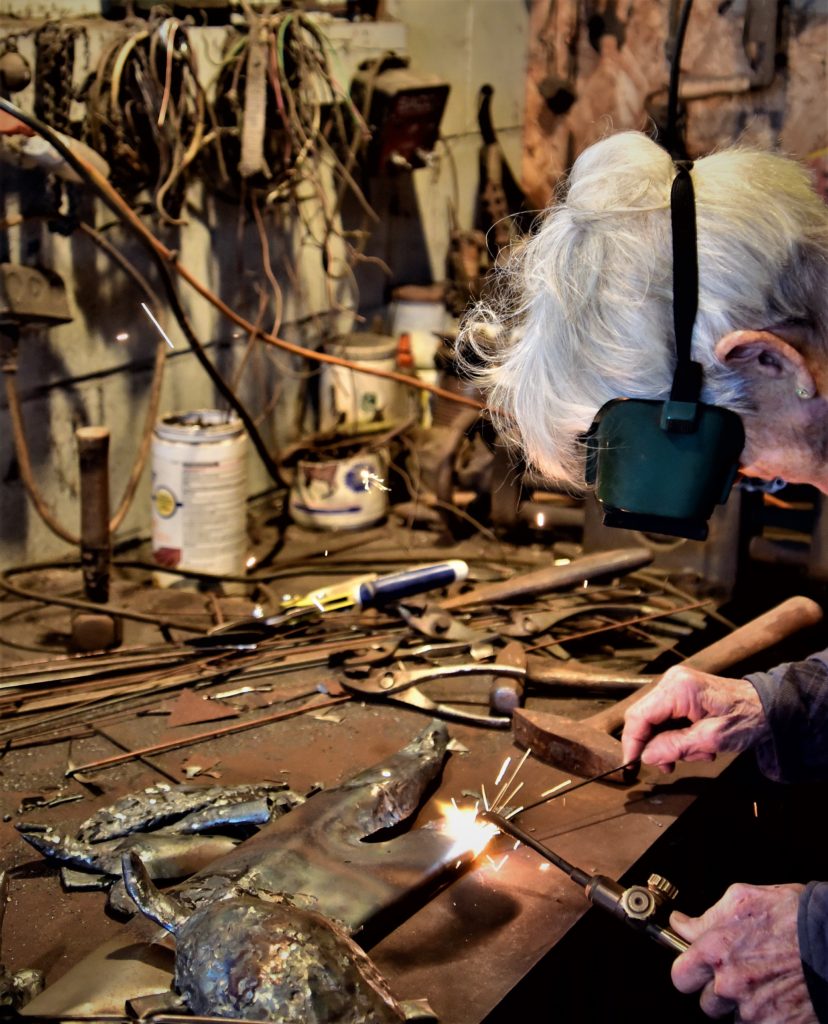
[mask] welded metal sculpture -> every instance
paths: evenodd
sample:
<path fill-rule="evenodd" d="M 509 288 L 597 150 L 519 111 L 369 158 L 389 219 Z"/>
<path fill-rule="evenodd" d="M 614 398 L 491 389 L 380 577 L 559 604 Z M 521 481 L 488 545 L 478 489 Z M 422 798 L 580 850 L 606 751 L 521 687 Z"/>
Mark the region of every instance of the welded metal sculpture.
<path fill-rule="evenodd" d="M 349 937 L 370 929 L 375 934 L 420 906 L 443 883 L 452 879 L 465 856 L 439 827 L 426 826 L 383 838 L 383 833 L 411 817 L 442 768 L 449 739 L 444 723 L 433 721 L 400 751 L 333 788 L 316 794 L 190 878 L 160 895 L 143 881 L 135 890 L 141 910 L 175 930 L 177 943 L 175 975 L 192 1010 L 261 1019 L 259 1008 L 217 1009 L 212 972 L 232 974 L 236 1002 L 242 993 L 265 992 L 271 981 L 260 976 L 258 962 L 271 963 L 266 954 L 267 936 L 277 927 L 297 937 L 274 945 L 277 968 L 285 960 L 285 977 L 305 979 L 294 997 L 308 1016 L 285 1017 L 285 1021 L 336 1021 L 342 1024 L 378 1024 L 403 1019 L 365 957 Z M 159 945 L 146 943 L 145 930 L 137 921 L 125 928 L 122 937 L 90 955 L 39 996 L 27 1011 L 36 1015 L 123 1012 L 125 1000 L 159 994 Z M 209 950 L 214 946 L 222 951 L 216 962 Z M 136 864 L 132 877 L 144 878 Z M 334 997 L 337 989 L 345 993 L 343 1001 Z M 326 965 L 320 975 L 313 963 Z"/>
<path fill-rule="evenodd" d="M 392 1024 L 406 1017 L 377 969 L 342 927 L 314 911 L 295 906 L 285 898 L 259 896 L 219 900 L 199 910 L 189 911 L 175 898 L 162 894 L 154 885 L 136 853 L 124 855 L 124 879 L 129 893 L 143 912 L 176 936 L 175 986 L 192 1012 L 221 1016 L 230 1015 L 255 1020 L 277 1020 L 282 1024 Z"/>

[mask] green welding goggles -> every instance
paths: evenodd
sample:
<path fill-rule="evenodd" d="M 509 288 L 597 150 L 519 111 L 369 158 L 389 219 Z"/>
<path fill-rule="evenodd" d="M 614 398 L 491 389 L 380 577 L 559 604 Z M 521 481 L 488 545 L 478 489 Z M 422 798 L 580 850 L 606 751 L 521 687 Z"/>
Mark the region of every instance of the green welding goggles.
<path fill-rule="evenodd" d="M 585 482 L 593 487 L 608 526 L 704 540 L 708 532 L 707 522 L 717 505 L 726 502 L 737 472 L 746 436 L 740 417 L 728 409 L 700 402 L 702 366 L 690 358 L 692 332 L 698 306 L 698 275 L 694 195 L 689 162 L 679 162 L 671 191 L 671 215 L 673 258 L 673 311 L 677 365 L 668 401 L 621 398 L 606 403 L 598 412 L 589 430 L 583 437 L 586 448 Z"/>

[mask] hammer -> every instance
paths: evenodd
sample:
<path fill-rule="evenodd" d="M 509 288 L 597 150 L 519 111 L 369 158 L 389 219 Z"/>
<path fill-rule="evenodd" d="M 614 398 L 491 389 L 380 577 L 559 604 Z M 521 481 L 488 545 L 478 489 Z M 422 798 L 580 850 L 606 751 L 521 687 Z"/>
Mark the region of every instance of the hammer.
<path fill-rule="evenodd" d="M 622 762 L 621 742 L 610 735 L 622 725 L 627 709 L 654 687 L 658 680 L 654 680 L 615 704 L 582 720 L 576 720 L 546 712 L 516 708 L 512 715 L 513 734 L 517 744 L 529 748 L 536 757 L 566 772 L 589 777 L 610 771 Z M 687 658 L 682 664 L 709 673 L 717 673 L 773 645 L 797 631 L 815 624 L 823 617 L 821 607 L 810 599 L 800 596 L 790 598 L 735 630 L 723 638 Z"/>
<path fill-rule="evenodd" d="M 645 547 L 632 547 L 597 552 L 586 555 L 562 565 L 550 565 L 500 581 L 481 585 L 438 602 L 442 609 L 448 610 L 505 601 L 537 595 L 598 578 L 624 575 L 637 570 L 651 563 L 654 557 L 653 551 Z"/>

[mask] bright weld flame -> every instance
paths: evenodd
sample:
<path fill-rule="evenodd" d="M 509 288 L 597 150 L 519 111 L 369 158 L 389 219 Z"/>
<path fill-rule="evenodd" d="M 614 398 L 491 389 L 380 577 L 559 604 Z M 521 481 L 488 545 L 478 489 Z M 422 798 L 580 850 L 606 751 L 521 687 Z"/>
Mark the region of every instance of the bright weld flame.
<path fill-rule="evenodd" d="M 469 851 L 475 858 L 481 853 L 489 842 L 499 831 L 495 825 L 478 820 L 478 804 L 463 807 L 459 807 L 453 798 L 450 803 L 440 802 L 439 807 L 443 817 L 443 827 L 446 834 L 455 841 L 450 856 L 456 856 Z"/>
<path fill-rule="evenodd" d="M 538 512 L 536 516 L 536 523 L 537 527 L 542 528 L 545 524 L 545 514 L 542 512 Z"/>
<path fill-rule="evenodd" d="M 372 487 L 378 490 L 389 492 L 390 488 L 385 485 L 384 479 L 364 468 L 360 474 L 365 490 L 369 491 Z"/>

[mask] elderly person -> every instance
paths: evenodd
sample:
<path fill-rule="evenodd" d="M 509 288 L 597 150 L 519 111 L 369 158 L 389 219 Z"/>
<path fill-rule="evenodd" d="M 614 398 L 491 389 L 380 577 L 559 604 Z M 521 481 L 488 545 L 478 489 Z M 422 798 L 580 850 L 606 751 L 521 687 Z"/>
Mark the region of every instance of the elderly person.
<path fill-rule="evenodd" d="M 669 155 L 644 135 L 624 132 L 593 145 L 576 160 L 566 190 L 543 218 L 536 233 L 514 252 L 500 273 L 490 302 L 479 304 L 465 324 L 462 340 L 476 349 L 476 373 L 503 433 L 519 444 L 529 464 L 564 486 L 583 485 L 584 434 L 600 406 L 616 397 L 664 399 L 669 395 L 674 367 L 670 193 L 676 169 Z M 750 476 L 811 484 L 828 494 L 828 213 L 799 164 L 777 155 L 734 147 L 698 160 L 691 171 L 696 201 L 699 301 L 691 355 L 704 367 L 703 401 L 733 409 L 742 419 L 746 438 L 740 466 Z M 673 981 L 684 992 L 701 990 L 701 1008 L 713 1018 L 735 1011 L 740 1021 L 786 1024 L 828 1021 L 828 883 L 734 886 L 698 920 L 675 913 L 670 923 L 692 946 L 673 963 Z M 803 661 L 733 681 L 676 666 L 628 713 L 622 738 L 625 757 L 671 770 L 676 761 L 713 759 L 717 752 L 756 748 L 763 772 L 779 781 L 828 777 L 828 651 Z M 664 722 L 687 718 L 691 725 L 662 731 Z"/>

